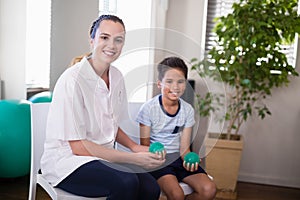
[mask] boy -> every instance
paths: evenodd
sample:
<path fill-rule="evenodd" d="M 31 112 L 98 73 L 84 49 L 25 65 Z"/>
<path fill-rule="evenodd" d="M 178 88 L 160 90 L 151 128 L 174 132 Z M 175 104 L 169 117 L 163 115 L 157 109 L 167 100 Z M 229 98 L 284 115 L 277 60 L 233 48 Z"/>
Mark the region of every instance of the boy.
<path fill-rule="evenodd" d="M 194 111 L 191 105 L 180 98 L 183 94 L 186 88 L 187 76 L 188 69 L 183 60 L 177 57 L 168 57 L 158 64 L 158 80 L 157 85 L 161 93 L 148 101 L 142 106 L 138 114 L 137 120 L 140 125 L 141 144 L 149 146 L 152 143 L 159 142 L 164 145 L 166 152 L 166 162 L 164 166 L 150 173 L 156 178 L 161 189 L 166 195 L 168 199 L 185 199 L 184 193 L 179 184 L 181 181 L 186 183 L 193 188 L 194 192 L 186 197 L 186 199 L 214 199 L 216 192 L 216 186 L 209 178 L 204 170 L 197 164 L 190 166 L 182 161 L 184 157 L 190 150 L 190 144 L 192 132 L 192 128 L 195 122 L 194 117 Z"/>

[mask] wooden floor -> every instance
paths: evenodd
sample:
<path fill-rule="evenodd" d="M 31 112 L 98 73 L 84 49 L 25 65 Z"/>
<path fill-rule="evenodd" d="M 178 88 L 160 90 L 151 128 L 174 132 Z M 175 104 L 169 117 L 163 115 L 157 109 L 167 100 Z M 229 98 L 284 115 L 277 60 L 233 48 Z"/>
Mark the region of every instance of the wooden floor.
<path fill-rule="evenodd" d="M 237 192 L 238 200 L 300 200 L 300 189 L 283 187 L 255 184 L 251 183 L 239 182 L 237 186 Z M 0 178 L 0 200 L 28 200 L 28 192 L 29 180 L 28 176 L 23 177 L 12 179 L 6 179 Z M 37 200 L 50 200 L 47 194 L 39 186 L 37 189 Z"/>

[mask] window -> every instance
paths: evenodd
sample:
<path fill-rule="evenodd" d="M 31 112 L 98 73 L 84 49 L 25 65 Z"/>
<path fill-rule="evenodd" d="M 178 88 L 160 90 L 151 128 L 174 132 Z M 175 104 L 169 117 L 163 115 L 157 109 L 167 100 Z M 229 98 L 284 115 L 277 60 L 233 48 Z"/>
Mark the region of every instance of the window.
<path fill-rule="evenodd" d="M 50 39 L 51 17 L 51 0 L 42 0 L 44 1 L 36 0 L 27 0 L 27 11 L 26 15 L 27 19 L 26 30 L 26 82 L 27 88 L 37 87 L 49 88 L 50 70 Z"/>
<path fill-rule="evenodd" d="M 208 52 L 215 44 L 214 40 L 216 39 L 216 34 L 212 32 L 213 29 L 215 24 L 214 22 L 214 18 L 216 17 L 225 16 L 230 13 L 232 12 L 232 4 L 235 2 L 239 2 L 239 0 L 208 0 L 207 19 L 206 36 L 205 47 L 205 51 Z M 297 45 L 298 39 L 297 36 L 294 43 L 290 45 L 286 45 L 282 46 L 283 52 L 284 53 L 286 54 L 289 64 L 293 66 L 296 66 L 296 61 Z"/>
<path fill-rule="evenodd" d="M 99 0 L 99 14 L 104 14 L 106 13 L 115 14 L 123 20 L 126 28 L 126 41 L 121 56 L 112 64 L 115 66 L 123 73 L 127 90 L 128 100 L 131 102 L 144 102 L 151 96 L 150 91 L 152 92 L 151 86 L 147 84 L 149 77 L 153 77 L 150 70 L 153 66 L 149 67 L 149 63 L 153 63 L 153 59 L 151 55 L 150 43 L 151 35 L 150 37 L 151 17 L 151 1 L 147 0 L 131 0 L 130 2 L 121 0 Z M 144 36 L 140 41 L 140 35 Z"/>

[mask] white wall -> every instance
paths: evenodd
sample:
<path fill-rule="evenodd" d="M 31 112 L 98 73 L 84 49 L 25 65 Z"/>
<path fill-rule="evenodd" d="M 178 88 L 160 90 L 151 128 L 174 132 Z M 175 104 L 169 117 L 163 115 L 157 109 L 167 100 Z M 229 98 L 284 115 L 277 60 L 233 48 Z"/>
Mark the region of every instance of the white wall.
<path fill-rule="evenodd" d="M 199 57 L 203 52 L 203 30 L 204 22 L 203 18 L 205 14 L 204 5 L 206 1 L 200 0 L 184 0 L 186 1 L 178 0 L 164 0 L 162 1 L 156 0 L 156 11 L 158 15 L 153 19 L 157 22 L 154 24 L 163 29 L 157 32 L 156 41 L 155 63 L 160 62 L 164 58 L 172 55 L 179 56 L 187 62 L 189 62 L 191 58 L 195 57 Z M 198 79 L 194 73 L 190 73 L 188 78 Z M 156 80 L 157 74 L 156 69 L 154 69 L 154 80 Z M 157 88 L 154 88 L 154 94 L 158 93 Z M 164 4 L 160 2 L 168 2 Z M 166 9 L 163 7 L 167 5 Z"/>
<path fill-rule="evenodd" d="M 61 73 L 68 67 L 73 57 L 80 55 L 89 51 L 89 31 L 92 21 L 98 17 L 98 0 L 91 0 L 87 1 L 83 0 L 52 0 L 51 52 L 50 67 L 50 89 L 52 89 Z M 26 1 L 22 0 L 0 0 L 0 7 L 0 76 L 3 82 L 2 90 L 2 98 L 11 99 L 26 99 L 25 71 L 26 19 Z M 37 57 L 39 52 L 37 50 Z"/>
<path fill-rule="evenodd" d="M 253 116 L 248 122 L 242 131 L 245 138 L 245 143 L 239 176 L 239 180 L 242 181 L 276 185 L 288 186 L 300 188 L 300 144 L 300 136 L 299 132 L 300 128 L 300 106 L 299 102 L 300 96 L 300 77 L 293 78 L 289 87 L 278 88 L 273 91 L 273 95 L 267 101 L 273 116 L 268 116 L 263 121 Z M 166 28 L 173 29 L 190 37 L 192 41 L 196 41 L 201 47 L 203 32 L 202 33 L 203 14 L 206 9 L 205 4 L 205 0 L 169 0 L 169 5 L 166 18 Z M 185 46 L 186 42 L 172 39 L 171 41 L 167 39 L 165 44 L 167 48 L 178 49 L 181 44 L 182 49 L 178 50 L 180 54 L 189 58 L 199 55 L 198 52 L 191 51 L 190 46 Z M 300 73 L 300 62 L 298 58 L 297 66 Z M 199 83 L 196 86 L 198 93 L 201 86 Z M 300 56 L 300 52 L 298 52 L 298 57 Z"/>
<path fill-rule="evenodd" d="M 244 128 L 245 144 L 239 177 L 240 180 L 244 181 L 296 187 L 300 188 L 300 144 L 299 146 L 300 138 L 300 106 L 299 102 L 300 96 L 300 77 L 292 78 L 290 85 L 287 87 L 273 89 L 273 95 L 266 101 L 272 113 L 272 116 L 267 116 L 264 120 L 254 117 L 251 118 Z M 297 59 L 297 71 L 300 72 L 300 60 Z M 298 52 L 298 58 L 300 57 L 300 52 Z"/>
<path fill-rule="evenodd" d="M 86 53 L 90 50 L 89 41 L 89 32 L 91 24 L 98 16 L 98 0 L 52 0 L 51 39 L 51 48 L 50 71 L 50 89 L 53 89 L 56 82 L 58 78 L 61 74 L 69 65 L 73 57 Z"/>
<path fill-rule="evenodd" d="M 0 78 L 3 82 L 2 89 L 2 98 L 11 99 L 26 99 L 25 72 L 25 52 L 26 24 L 26 1 L 22 0 L 1 0 L 0 3 L 0 65 Z"/>

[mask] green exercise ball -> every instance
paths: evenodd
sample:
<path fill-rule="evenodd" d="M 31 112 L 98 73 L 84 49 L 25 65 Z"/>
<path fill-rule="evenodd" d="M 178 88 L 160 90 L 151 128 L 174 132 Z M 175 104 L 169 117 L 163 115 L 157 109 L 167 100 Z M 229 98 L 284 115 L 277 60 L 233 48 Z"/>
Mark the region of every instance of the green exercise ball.
<path fill-rule="evenodd" d="M 164 151 L 164 145 L 162 143 L 158 142 L 156 142 L 152 143 L 149 147 L 149 152 L 156 153 L 156 152 L 160 152 Z"/>
<path fill-rule="evenodd" d="M 30 170 L 31 139 L 30 106 L 31 102 L 26 100 L 0 100 L 0 177 L 5 178 L 11 178 L 23 176 L 28 174 Z"/>
<path fill-rule="evenodd" d="M 200 159 L 198 155 L 199 154 L 197 154 L 193 152 L 190 152 L 186 154 L 184 158 L 184 162 L 185 161 L 190 164 L 193 164 L 200 163 Z"/>
<path fill-rule="evenodd" d="M 52 92 L 48 91 L 44 91 L 46 92 L 41 92 L 34 95 L 28 99 L 30 102 L 34 103 L 38 103 L 51 102 L 52 100 Z"/>

